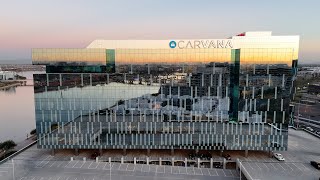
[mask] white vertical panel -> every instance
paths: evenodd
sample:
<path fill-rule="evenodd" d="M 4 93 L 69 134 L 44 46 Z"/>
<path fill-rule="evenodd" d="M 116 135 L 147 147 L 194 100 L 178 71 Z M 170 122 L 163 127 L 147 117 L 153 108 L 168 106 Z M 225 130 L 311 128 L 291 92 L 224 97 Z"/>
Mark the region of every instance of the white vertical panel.
<path fill-rule="evenodd" d="M 271 74 L 269 74 L 268 79 L 268 85 L 270 88 L 271 84 Z"/>
<path fill-rule="evenodd" d="M 255 97 L 255 87 L 252 87 L 252 99 L 256 98 Z"/>
<path fill-rule="evenodd" d="M 246 74 L 246 86 L 249 86 L 249 76 L 250 75 Z"/>

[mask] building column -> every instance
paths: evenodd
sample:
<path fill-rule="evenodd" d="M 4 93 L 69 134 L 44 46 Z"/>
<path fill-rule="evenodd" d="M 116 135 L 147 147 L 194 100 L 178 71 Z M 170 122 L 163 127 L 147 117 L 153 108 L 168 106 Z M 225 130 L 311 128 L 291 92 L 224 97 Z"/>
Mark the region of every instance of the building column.
<path fill-rule="evenodd" d="M 55 149 L 51 149 L 51 155 L 54 156 L 55 156 Z"/>
<path fill-rule="evenodd" d="M 240 162 L 238 158 L 236 160 L 236 170 L 239 170 L 239 165 L 237 165 L 241 163 Z M 241 173 L 241 172 L 240 171 L 240 173 Z"/>
<path fill-rule="evenodd" d="M 75 155 L 78 156 L 79 154 L 79 149 L 77 147 L 75 150 Z"/>
<path fill-rule="evenodd" d="M 223 169 L 226 169 L 226 159 L 224 157 L 223 162 Z"/>
<path fill-rule="evenodd" d="M 174 149 L 171 149 L 171 156 L 174 156 Z"/>
<path fill-rule="evenodd" d="M 246 148 L 245 153 L 245 157 L 248 157 L 248 150 Z"/>

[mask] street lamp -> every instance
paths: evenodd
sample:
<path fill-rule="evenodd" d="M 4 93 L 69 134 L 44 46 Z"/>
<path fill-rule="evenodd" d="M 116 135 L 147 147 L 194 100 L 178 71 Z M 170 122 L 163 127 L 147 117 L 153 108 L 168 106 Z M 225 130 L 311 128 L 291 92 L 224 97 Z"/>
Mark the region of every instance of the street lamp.
<path fill-rule="evenodd" d="M 13 180 L 15 180 L 14 165 L 14 160 L 12 158 L 12 162 L 13 172 Z"/>
<path fill-rule="evenodd" d="M 242 173 L 241 172 L 241 168 L 242 164 L 240 160 L 239 159 L 240 169 L 239 167 L 240 173 L 240 180 L 241 180 Z"/>

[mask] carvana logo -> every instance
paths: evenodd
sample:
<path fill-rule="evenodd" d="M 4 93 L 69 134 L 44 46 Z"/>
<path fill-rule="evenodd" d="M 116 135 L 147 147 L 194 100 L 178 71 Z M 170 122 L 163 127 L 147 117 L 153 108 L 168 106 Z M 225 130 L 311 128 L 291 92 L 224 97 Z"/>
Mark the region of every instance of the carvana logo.
<path fill-rule="evenodd" d="M 172 48 L 175 48 L 176 46 L 176 42 L 174 41 L 170 41 L 169 45 L 171 49 Z"/>

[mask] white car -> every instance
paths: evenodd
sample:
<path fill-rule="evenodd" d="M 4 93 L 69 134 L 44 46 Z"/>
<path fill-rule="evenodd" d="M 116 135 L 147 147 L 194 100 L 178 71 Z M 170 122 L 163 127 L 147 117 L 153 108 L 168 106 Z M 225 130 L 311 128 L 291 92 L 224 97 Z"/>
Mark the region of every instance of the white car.
<path fill-rule="evenodd" d="M 279 161 L 285 161 L 284 156 L 283 158 L 282 154 L 278 153 L 273 153 L 273 157 L 274 157 Z"/>
<path fill-rule="evenodd" d="M 306 127 L 306 129 L 313 132 L 314 130 L 310 127 Z"/>

